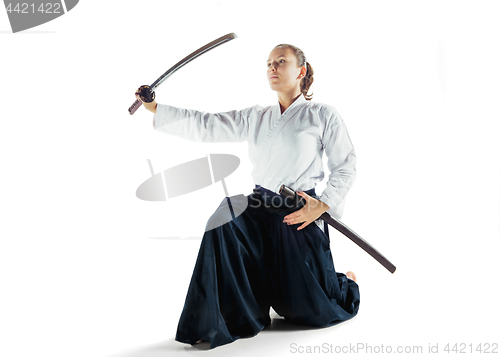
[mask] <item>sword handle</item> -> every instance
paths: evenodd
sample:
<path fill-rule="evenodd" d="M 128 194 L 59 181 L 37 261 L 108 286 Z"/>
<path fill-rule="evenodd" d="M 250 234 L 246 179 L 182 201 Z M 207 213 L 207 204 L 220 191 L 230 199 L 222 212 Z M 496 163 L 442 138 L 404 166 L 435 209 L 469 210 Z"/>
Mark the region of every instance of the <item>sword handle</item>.
<path fill-rule="evenodd" d="M 129 108 L 128 110 L 131 116 L 132 115 L 133 115 L 142 104 L 142 100 L 141 102 L 138 98 Z"/>
<path fill-rule="evenodd" d="M 132 115 L 133 115 L 142 104 L 142 101 L 149 103 L 153 102 L 155 98 L 155 92 L 151 90 L 149 86 L 148 85 L 144 85 L 140 87 L 136 93 L 140 96 L 141 100 L 137 99 L 129 108 L 128 110 L 131 116 Z"/>

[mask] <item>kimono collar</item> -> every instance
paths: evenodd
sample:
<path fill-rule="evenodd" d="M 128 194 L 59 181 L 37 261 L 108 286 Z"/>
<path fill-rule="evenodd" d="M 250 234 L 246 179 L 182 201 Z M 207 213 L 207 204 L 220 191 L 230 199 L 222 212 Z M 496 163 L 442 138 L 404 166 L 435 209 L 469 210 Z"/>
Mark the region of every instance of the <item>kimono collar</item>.
<path fill-rule="evenodd" d="M 302 104 L 307 102 L 307 101 L 304 96 L 302 92 L 299 97 L 281 114 L 281 110 L 279 100 L 277 106 L 277 111 L 278 115 L 284 115 L 291 111 L 292 111 L 293 108 L 301 105 Z"/>

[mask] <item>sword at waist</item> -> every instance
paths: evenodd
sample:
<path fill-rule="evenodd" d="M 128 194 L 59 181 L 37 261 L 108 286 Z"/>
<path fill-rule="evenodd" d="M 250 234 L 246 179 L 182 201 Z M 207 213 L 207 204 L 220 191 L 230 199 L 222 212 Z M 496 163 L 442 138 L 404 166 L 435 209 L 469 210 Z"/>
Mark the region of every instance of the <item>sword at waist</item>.
<path fill-rule="evenodd" d="M 344 224 L 339 220 L 331 216 L 325 212 L 319 217 L 350 239 L 369 254 L 382 265 L 393 274 L 397 268 L 393 264 L 371 245 L 362 238 L 356 233 Z M 288 197 L 296 199 L 297 196 L 300 197 L 300 200 L 304 201 L 302 197 L 298 196 L 294 190 L 285 185 L 281 185 L 279 192 L 280 194 Z"/>

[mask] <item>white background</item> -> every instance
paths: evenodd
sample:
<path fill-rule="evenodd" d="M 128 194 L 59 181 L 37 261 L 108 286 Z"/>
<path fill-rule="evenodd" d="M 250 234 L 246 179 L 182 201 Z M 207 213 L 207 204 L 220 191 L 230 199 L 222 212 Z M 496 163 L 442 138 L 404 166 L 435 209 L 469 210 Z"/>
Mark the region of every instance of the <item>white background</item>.
<path fill-rule="evenodd" d="M 5 356 L 113 356 L 142 357 L 174 355 L 295 355 L 290 346 L 369 344 L 373 346 L 427 346 L 438 344 L 441 351 L 447 343 L 499 343 L 499 236 L 500 170 L 499 119 L 500 78 L 499 21 L 496 1 L 358 1 L 354 2 L 334 1 L 106 1 L 82 0 L 73 10 L 52 22 L 12 35 L 6 12 L 0 11 L 1 184 L 0 267 L 0 355 Z M 158 101 L 180 107 L 215 112 L 276 103 L 276 93 L 269 89 L 265 74 L 268 54 L 278 43 L 291 43 L 302 48 L 315 71 L 314 101 L 332 104 L 344 119 L 357 152 L 358 179 L 349 194 L 343 220 L 398 266 L 393 275 L 341 234 L 330 231 L 333 256 L 337 271 L 356 271 L 362 303 L 355 319 L 329 329 L 305 330 L 279 325 L 254 337 L 204 352 L 173 340 L 206 221 L 225 195 L 220 184 L 165 202 L 145 202 L 135 197 L 135 190 L 151 174 L 146 160 L 150 158 L 156 172 L 213 153 L 231 153 L 241 158 L 241 166 L 225 180 L 230 194 L 250 194 L 253 187 L 246 143 L 193 143 L 152 130 L 152 114 L 142 108 L 132 117 L 127 112 L 138 86 L 151 83 L 181 58 L 214 39 L 234 31 L 238 38 L 217 48 L 181 69 L 157 90 Z"/>

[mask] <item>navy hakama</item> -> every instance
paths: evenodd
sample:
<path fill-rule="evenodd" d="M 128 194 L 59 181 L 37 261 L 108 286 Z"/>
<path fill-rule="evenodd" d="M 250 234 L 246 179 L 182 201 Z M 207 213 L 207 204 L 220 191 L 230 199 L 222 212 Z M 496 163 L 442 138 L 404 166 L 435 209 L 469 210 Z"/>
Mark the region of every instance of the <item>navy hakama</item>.
<path fill-rule="evenodd" d="M 193 344 L 200 339 L 209 341 L 212 348 L 232 342 L 241 337 L 255 335 L 271 323 L 269 312 L 271 307 L 288 322 L 315 327 L 328 327 L 350 319 L 356 315 L 359 309 L 360 297 L 358 285 L 341 273 L 336 273 L 331 254 L 328 230 L 323 231 L 315 222 L 298 231 L 300 224 L 290 225 L 283 223 L 283 217 L 301 208 L 300 204 L 257 185 L 253 194 L 246 196 L 248 205 L 244 212 L 231 221 L 208 231 L 204 234 L 176 334 L 176 341 Z M 225 198 L 210 220 L 217 220 L 219 212 L 228 211 Z M 304 191 L 316 199 L 315 189 Z M 230 200 L 229 206 L 240 204 L 237 200 Z"/>

